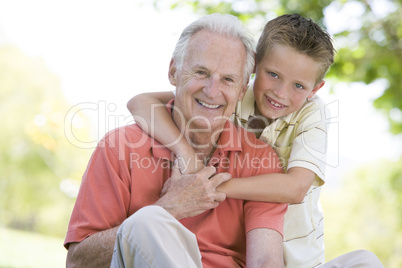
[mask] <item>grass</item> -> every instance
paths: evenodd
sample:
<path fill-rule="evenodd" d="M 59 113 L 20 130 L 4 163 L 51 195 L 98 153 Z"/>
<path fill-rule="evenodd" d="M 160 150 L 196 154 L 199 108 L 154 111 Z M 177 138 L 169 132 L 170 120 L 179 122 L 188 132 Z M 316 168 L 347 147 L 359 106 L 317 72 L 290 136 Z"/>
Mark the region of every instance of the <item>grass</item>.
<path fill-rule="evenodd" d="M 34 268 L 38 267 L 45 268 L 47 267 L 52 268 L 65 267 L 65 262 L 67 251 L 63 246 L 63 239 L 45 236 L 39 234 L 21 231 L 0 227 L 0 267 L 29 268 Z"/>

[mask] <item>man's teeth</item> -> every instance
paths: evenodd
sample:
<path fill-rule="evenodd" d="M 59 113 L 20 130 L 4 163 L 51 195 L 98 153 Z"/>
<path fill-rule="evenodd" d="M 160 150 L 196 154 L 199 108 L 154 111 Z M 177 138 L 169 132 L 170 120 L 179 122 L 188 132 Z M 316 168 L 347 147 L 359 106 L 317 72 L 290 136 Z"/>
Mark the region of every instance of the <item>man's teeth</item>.
<path fill-rule="evenodd" d="M 272 101 L 273 100 L 268 99 L 270 103 L 276 107 L 285 107 L 285 105 L 281 105 Z"/>
<path fill-rule="evenodd" d="M 220 107 L 220 105 L 216 105 L 208 104 L 200 100 L 197 100 L 198 102 L 199 103 L 203 106 L 207 108 L 215 109 Z"/>

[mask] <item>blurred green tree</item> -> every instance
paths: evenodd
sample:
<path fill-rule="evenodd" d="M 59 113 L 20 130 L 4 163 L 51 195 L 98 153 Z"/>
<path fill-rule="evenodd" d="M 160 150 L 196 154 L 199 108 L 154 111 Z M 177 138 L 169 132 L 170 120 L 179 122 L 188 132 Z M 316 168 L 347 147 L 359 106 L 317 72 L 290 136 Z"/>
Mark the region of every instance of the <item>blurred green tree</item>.
<path fill-rule="evenodd" d="M 343 178 L 343 187 L 335 191 L 326 191 L 322 196 L 322 201 L 325 214 L 325 239 L 327 259 L 332 259 L 344 253 L 358 249 L 369 249 L 379 257 L 385 267 L 393 268 L 402 267 L 402 162 L 402 158 L 397 161 L 384 160 L 368 164 L 360 167 Z"/>
<path fill-rule="evenodd" d="M 248 25 L 258 37 L 267 21 L 279 15 L 287 13 L 298 13 L 306 17 L 311 18 L 321 26 L 327 29 L 326 11 L 331 10 L 339 19 L 336 23 L 347 22 L 342 29 L 332 34 L 336 42 L 337 53 L 335 63 L 326 77 L 342 81 L 372 83 L 379 79 L 383 80 L 385 85 L 383 94 L 374 101 L 374 106 L 383 112 L 390 123 L 390 131 L 395 134 L 402 133 L 402 25 L 401 21 L 402 15 L 402 0 L 378 0 L 374 1 L 360 0 L 314 0 L 308 1 L 286 0 L 228 0 L 224 1 L 214 0 L 195 0 L 179 1 L 173 0 L 170 8 L 190 7 L 196 13 L 203 15 L 217 12 L 235 15 Z M 349 19 L 344 17 L 347 9 L 352 11 L 354 16 Z M 157 9 L 164 1 L 154 0 L 154 5 Z"/>
<path fill-rule="evenodd" d="M 64 135 L 64 118 L 69 108 L 62 94 L 58 78 L 49 71 L 41 60 L 28 58 L 20 51 L 12 46 L 0 47 L 0 105 L 0 120 L 3 129 L 0 141 L 0 202 L 0 225 L 55 235 L 64 236 L 74 200 L 67 195 L 74 195 L 72 188 L 79 186 L 80 179 L 85 167 L 83 163 L 87 162 L 89 155 L 79 151 L 68 142 Z M 75 128 L 74 133 L 82 139 L 88 135 L 87 128 Z M 85 118 L 77 113 L 77 118 L 82 118 L 85 123 Z"/>

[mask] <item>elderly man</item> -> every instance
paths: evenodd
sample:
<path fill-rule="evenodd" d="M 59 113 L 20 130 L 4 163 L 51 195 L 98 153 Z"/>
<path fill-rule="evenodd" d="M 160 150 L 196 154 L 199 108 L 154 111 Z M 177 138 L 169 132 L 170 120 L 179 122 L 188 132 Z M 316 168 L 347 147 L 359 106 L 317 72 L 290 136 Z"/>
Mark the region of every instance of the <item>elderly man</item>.
<path fill-rule="evenodd" d="M 282 238 L 283 216 L 287 208 L 286 204 L 263 203 L 232 199 L 226 199 L 225 194 L 214 191 L 216 187 L 232 177 L 248 177 L 271 172 L 281 172 L 280 162 L 274 151 L 264 143 L 256 139 L 254 135 L 232 124 L 228 119 L 234 111 L 236 103 L 244 94 L 254 63 L 254 55 L 252 41 L 236 18 L 229 15 L 213 14 L 202 18 L 191 24 L 184 30 L 176 46 L 169 68 L 169 80 L 176 88 L 176 97 L 167 107 L 175 123 L 190 142 L 199 156 L 208 166 L 193 175 L 182 175 L 173 164 L 174 157 L 169 151 L 147 135 L 136 125 L 130 125 L 108 133 L 98 145 L 88 165 L 71 218 L 65 243 L 68 249 L 67 266 L 94 267 L 150 267 L 246 267 L 283 267 Z M 162 189 L 168 178 L 170 182 L 161 196 Z"/>

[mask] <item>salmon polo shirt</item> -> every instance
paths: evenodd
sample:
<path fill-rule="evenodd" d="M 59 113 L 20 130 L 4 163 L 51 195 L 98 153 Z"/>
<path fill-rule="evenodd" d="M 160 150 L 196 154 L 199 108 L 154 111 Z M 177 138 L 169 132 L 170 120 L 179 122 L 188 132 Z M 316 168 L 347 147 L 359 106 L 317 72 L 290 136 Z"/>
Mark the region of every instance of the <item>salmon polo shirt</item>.
<path fill-rule="evenodd" d="M 92 234 L 118 226 L 131 215 L 144 206 L 153 205 L 159 198 L 164 183 L 170 176 L 172 161 L 174 157 L 171 152 L 141 130 L 137 125 L 133 124 L 111 131 L 100 141 L 91 158 L 83 177 L 79 193 L 71 217 L 64 246 L 68 248 L 69 243 L 81 241 Z M 267 228 L 275 230 L 282 235 L 284 220 L 284 215 L 287 209 L 287 205 L 274 203 L 254 202 L 228 198 L 215 209 L 208 210 L 197 216 L 179 220 L 184 226 L 196 235 L 204 267 L 245 267 L 246 257 L 246 233 L 252 229 L 261 228 Z M 208 164 L 216 167 L 218 172 L 228 172 L 235 178 L 249 177 L 262 174 L 282 172 L 280 161 L 273 149 L 261 141 L 257 140 L 253 134 L 227 121 L 217 143 L 216 148 Z"/>

